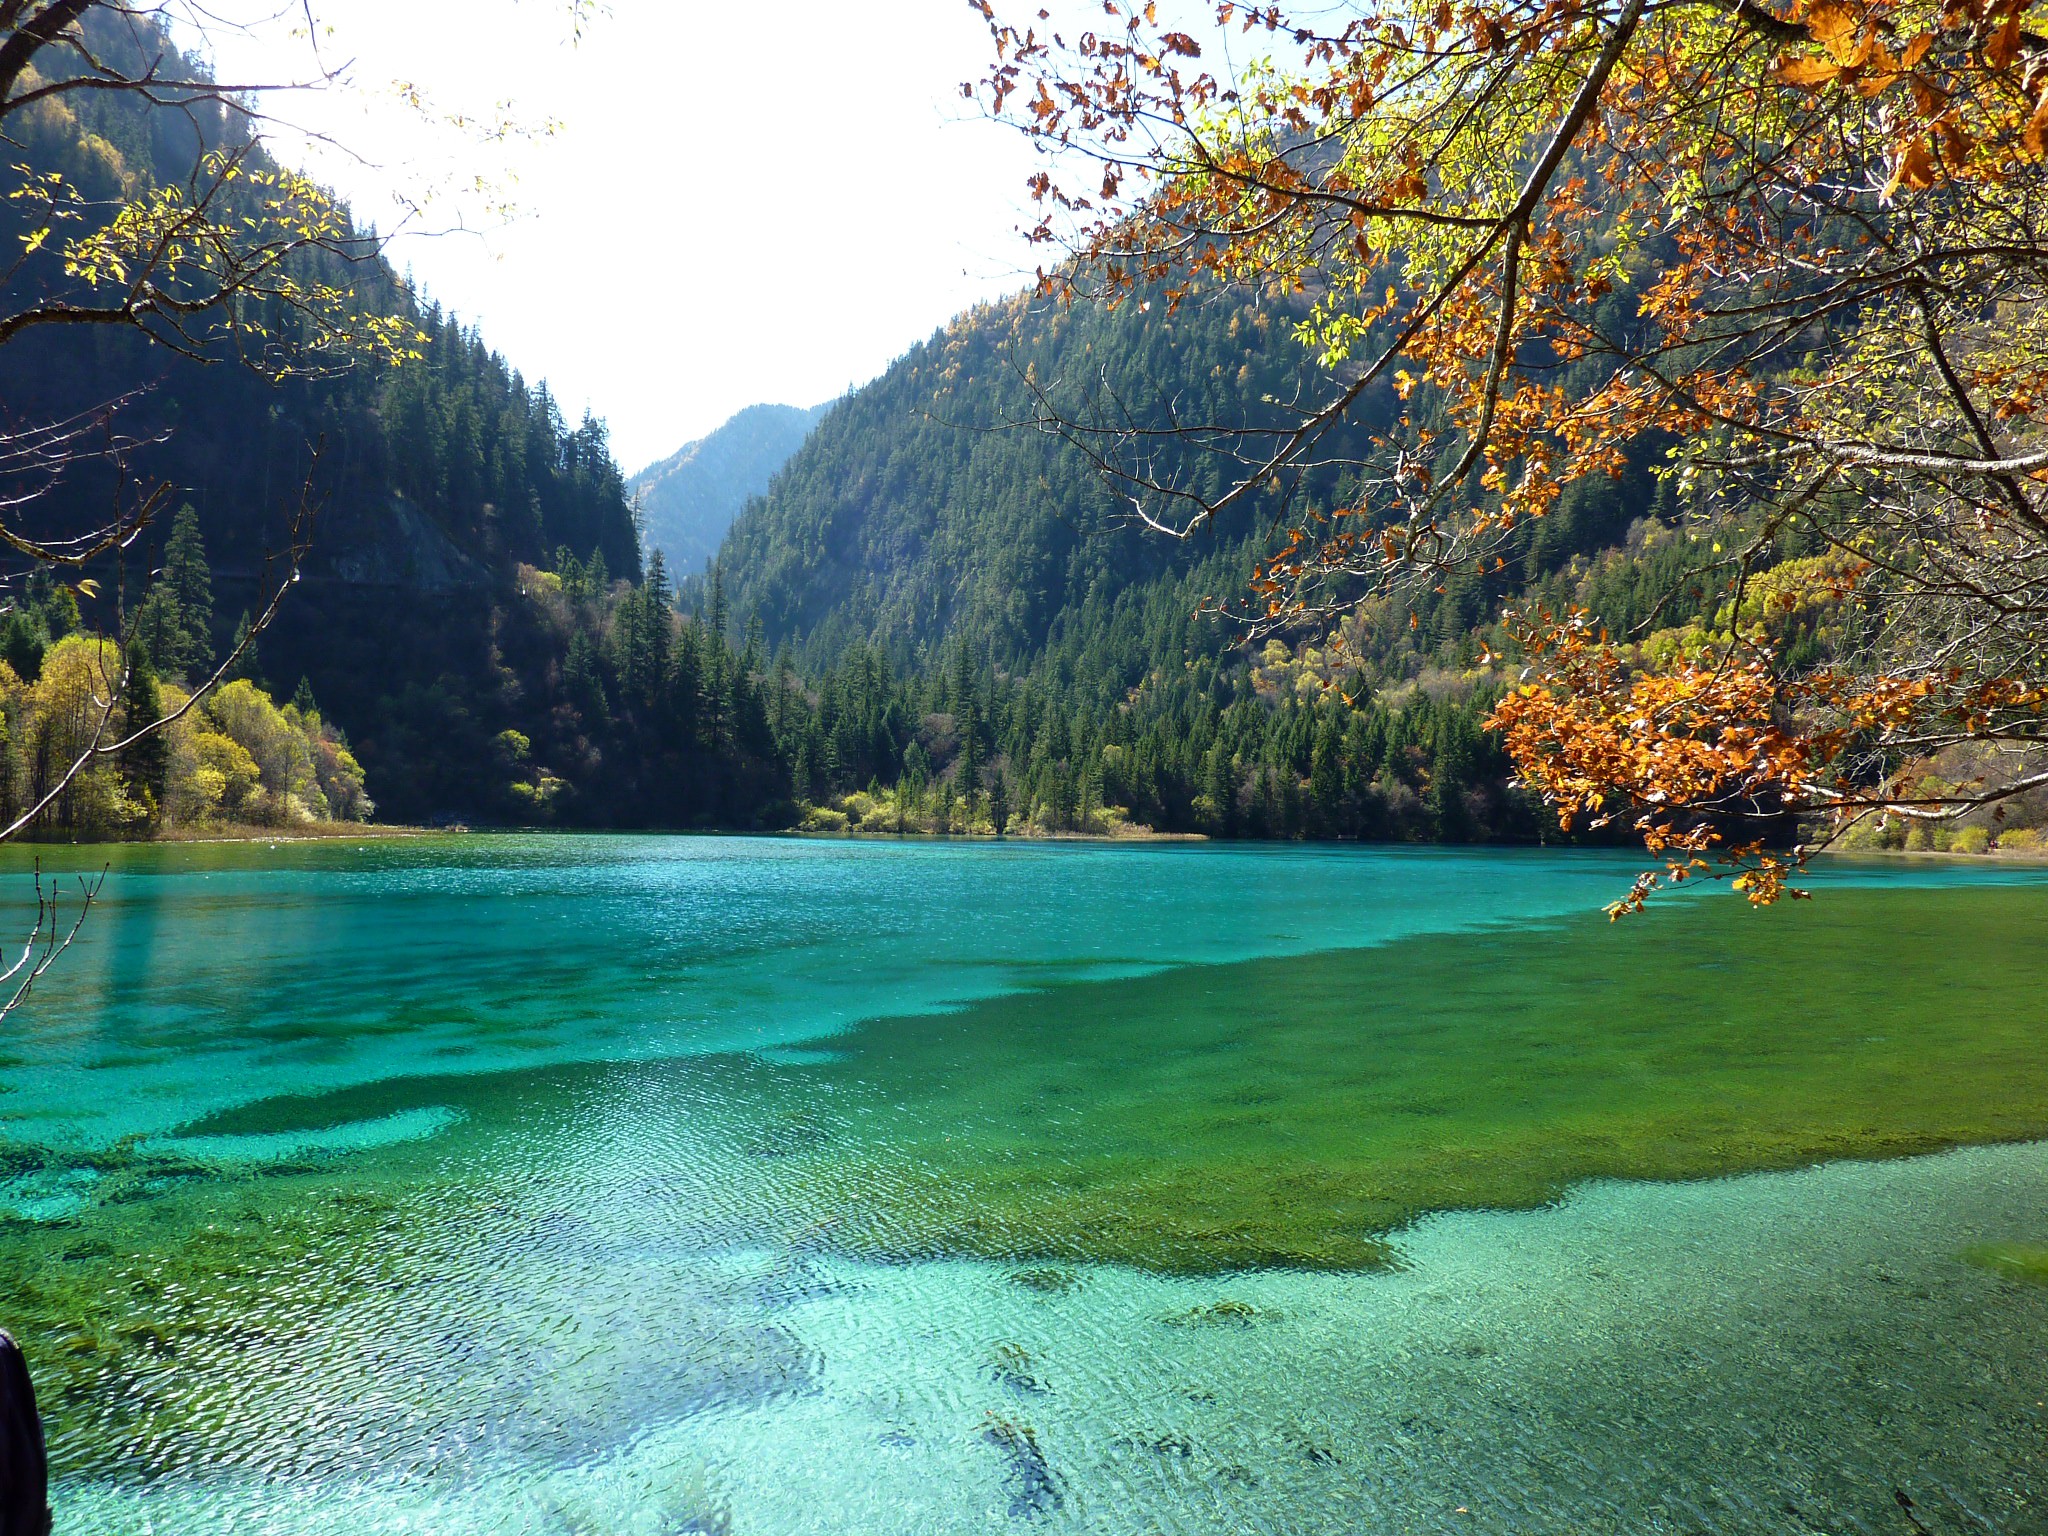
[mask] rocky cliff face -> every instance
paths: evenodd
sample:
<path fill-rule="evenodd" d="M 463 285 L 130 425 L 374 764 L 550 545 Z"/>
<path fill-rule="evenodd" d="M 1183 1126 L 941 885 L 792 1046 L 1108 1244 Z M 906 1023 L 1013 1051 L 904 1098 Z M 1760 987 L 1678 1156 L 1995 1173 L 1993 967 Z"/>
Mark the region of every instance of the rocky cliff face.
<path fill-rule="evenodd" d="M 490 573 L 480 561 L 461 549 L 445 531 L 405 496 L 397 493 L 355 521 L 347 541 L 316 542 L 309 575 L 316 580 L 324 577 L 347 584 L 401 588 L 425 595 L 438 595 L 460 588 L 483 587 L 490 581 Z"/>
<path fill-rule="evenodd" d="M 644 508 L 644 539 L 649 551 L 659 549 L 673 572 L 684 576 L 698 571 L 715 554 L 726 533 L 749 499 L 765 493 L 778 470 L 796 453 L 829 406 L 808 409 L 766 404 L 748 407 L 712 433 L 638 474 L 629 484 Z"/>

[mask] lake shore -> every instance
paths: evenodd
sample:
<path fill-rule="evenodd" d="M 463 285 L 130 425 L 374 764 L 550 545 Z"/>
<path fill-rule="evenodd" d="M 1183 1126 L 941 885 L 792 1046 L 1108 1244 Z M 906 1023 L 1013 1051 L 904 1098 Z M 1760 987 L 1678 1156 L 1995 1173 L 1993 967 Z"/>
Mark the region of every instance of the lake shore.
<path fill-rule="evenodd" d="M 288 827 L 238 826 L 166 829 L 150 838 L 135 840 L 144 843 L 181 844 L 242 844 L 377 839 L 411 839 L 467 833 L 468 827 L 431 828 L 396 824 L 329 822 L 301 824 Z"/>
<path fill-rule="evenodd" d="M 1820 849 L 1817 857 L 1856 860 L 1938 861 L 1963 865 L 1993 863 L 2036 866 L 2048 864 L 2048 847 L 2004 849 L 1995 845 L 1981 853 L 1965 853 L 1952 850 L 1924 849 L 1859 848 L 1850 849 L 1832 848 Z"/>
<path fill-rule="evenodd" d="M 896 842 L 970 843 L 991 844 L 1006 842 L 1111 844 L 1200 843 L 1214 841 L 1205 834 L 1190 832 L 1166 832 L 1126 825 L 1104 832 L 1029 830 L 1009 830 L 999 835 L 986 832 L 934 832 L 909 829 L 900 832 L 883 830 L 798 827 L 781 834 L 810 839 L 834 841 L 850 840 Z"/>

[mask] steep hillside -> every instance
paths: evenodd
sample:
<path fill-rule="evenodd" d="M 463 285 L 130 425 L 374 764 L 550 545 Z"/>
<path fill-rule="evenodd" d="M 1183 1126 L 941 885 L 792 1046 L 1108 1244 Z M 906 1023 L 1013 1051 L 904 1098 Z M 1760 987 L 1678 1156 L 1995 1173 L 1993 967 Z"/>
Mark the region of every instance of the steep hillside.
<path fill-rule="evenodd" d="M 715 636 L 682 637 L 664 585 L 641 601 L 639 544 L 631 504 L 601 421 L 567 422 L 544 385 L 527 379 L 452 315 L 416 304 L 388 264 L 371 260 L 320 272 L 370 313 L 405 315 L 420 331 L 419 359 L 391 367 L 368 363 L 273 385 L 226 355 L 186 358 L 124 330 L 58 326 L 25 333 L 0 349 L 0 395 L 9 425 L 56 419 L 126 396 L 119 427 L 144 444 L 125 457 L 130 483 L 165 482 L 198 512 L 213 581 L 212 651 L 223 653 L 242 613 L 261 604 L 265 565 L 305 488 L 319 508 L 310 558 L 259 649 L 261 673 L 281 698 L 304 676 L 326 719 L 347 731 L 383 813 L 396 819 L 564 820 L 617 824 L 751 823 L 787 801 L 787 776 L 759 731 L 749 683 Z M 23 113 L 23 143 L 0 174 L 0 243 L 18 249 L 22 203 L 4 197 L 24 175 L 56 172 L 104 209 L 155 186 L 186 183 L 208 142 L 231 142 L 232 127 L 121 95 L 86 92 L 50 100 Z M 124 568 L 96 571 L 99 599 L 83 588 L 84 623 L 112 633 L 162 565 L 168 513 L 127 553 Z M 31 506 L 35 529 L 47 537 L 102 521 L 120 488 L 107 464 L 81 467 Z M 11 269 L 9 301 L 72 281 L 47 250 Z M 104 50 L 137 49 L 147 38 L 121 27 L 96 40 Z M 56 637 L 39 615 L 24 656 Z M 652 657 L 664 668 L 688 651 L 679 677 L 649 675 Z"/>
<path fill-rule="evenodd" d="M 1507 790 L 1505 763 L 1480 724 L 1505 680 L 1486 658 L 1503 597 L 1539 590 L 1564 602 L 1598 582 L 1603 600 L 1644 609 L 1685 573 L 1687 551 L 1670 543 L 1668 494 L 1645 467 L 1573 486 L 1552 516 L 1524 527 L 1506 565 L 1486 578 L 1460 578 L 1398 610 L 1369 605 L 1337 629 L 1315 625 L 1254 647 L 1213 608 L 1244 596 L 1255 558 L 1286 531 L 1281 487 L 1266 488 L 1227 522 L 1180 541 L 1133 526 L 1118 492 L 1084 450 L 1034 424 L 1047 412 L 1156 430 L 1183 422 L 1284 422 L 1287 405 L 1327 389 L 1293 334 L 1298 300 L 1211 289 L 1178 308 L 1134 299 L 1113 310 L 1015 299 L 964 315 L 837 406 L 726 538 L 718 566 L 733 614 L 856 701 L 826 708 L 819 739 L 792 745 L 799 791 L 827 797 L 856 761 L 889 796 L 851 812 L 904 824 L 976 824 L 994 793 L 1019 818 L 1050 827 L 1098 826 L 1113 808 L 1151 826 L 1223 835 L 1436 838 L 1537 836 L 1533 807 Z M 1167 434 L 1153 437 L 1152 474 L 1216 492 L 1227 465 Z M 1391 387 L 1368 393 L 1319 458 L 1341 462 L 1400 409 Z M 1325 507 L 1350 494 L 1340 469 L 1316 469 L 1288 490 Z M 894 759 L 873 747 L 878 733 L 896 740 Z M 1691 612 L 1682 598 L 1665 609 L 1678 622 Z"/>
<path fill-rule="evenodd" d="M 662 552 L 671 571 L 686 574 L 699 570 L 711 559 L 748 500 L 766 491 L 773 477 L 794 454 L 829 407 L 800 408 L 761 403 L 742 410 L 716 430 L 634 476 L 628 486 L 642 507 L 645 548 Z"/>
<path fill-rule="evenodd" d="M 736 522 L 721 555 L 736 613 L 759 616 L 771 641 L 793 638 L 807 657 L 824 661 L 857 640 L 879 643 L 899 667 L 921 666 L 958 638 L 1008 664 L 1025 665 L 1092 605 L 1105 619 L 1124 600 L 1213 568 L 1215 580 L 1240 566 L 1258 511 L 1242 526 L 1178 546 L 1119 525 L 1120 506 L 1082 454 L 1026 424 L 1040 411 L 1039 389 L 1080 410 L 1105 386 L 1122 408 L 1147 419 L 1259 411 L 1265 398 L 1289 398 L 1306 382 L 1298 350 L 1265 342 L 1285 321 L 1227 293 L 1166 316 L 1162 308 L 1064 309 L 1019 298 L 965 314 L 831 410 L 767 495 Z M 1369 404 L 1365 419 L 1383 419 L 1393 400 L 1389 391 Z"/>

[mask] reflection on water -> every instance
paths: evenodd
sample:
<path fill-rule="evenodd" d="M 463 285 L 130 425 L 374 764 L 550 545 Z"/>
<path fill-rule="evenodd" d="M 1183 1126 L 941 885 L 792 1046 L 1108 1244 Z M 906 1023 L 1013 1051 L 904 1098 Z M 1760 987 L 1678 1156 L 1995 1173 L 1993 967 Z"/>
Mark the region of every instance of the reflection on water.
<path fill-rule="evenodd" d="M 2037 996 L 2044 929 L 2024 891 L 1995 909 L 2001 967 L 1896 904 L 1870 948 L 1829 952 L 1867 974 L 1745 1033 L 1725 997 L 1645 1037 L 1633 1012 L 1650 993 L 1583 977 L 1588 1008 L 1552 1008 L 1477 984 L 1477 1022 L 1418 1026 L 1392 950 L 1375 1001 L 1403 1015 L 1383 1034 L 1346 1034 L 1348 1014 L 1313 1014 L 1317 976 L 1367 991 L 1339 961 L 1304 961 L 1299 993 L 1248 961 L 1469 926 L 1476 883 L 1501 893 L 1477 910 L 1525 921 L 1583 909 L 1612 887 L 1610 862 L 1496 855 L 1303 854 L 1295 851 L 974 850 L 695 841 L 495 840 L 372 852 L 148 854 L 119 874 L 119 905 L 0 1068 L 0 1314 L 28 1335 L 52 1428 L 61 1530 L 262 1532 L 1909 1532 L 2048 1530 L 2048 1288 L 1961 1256 L 1993 1246 L 2048 1243 L 2048 1142 L 1678 1184 L 1595 1180 L 1561 1203 L 1426 1216 L 1390 1235 L 1396 1264 L 1368 1272 L 1099 1262 L 1150 1220 L 1189 1231 L 1190 1186 L 1236 1182 L 1305 1207 L 1259 1243 L 1308 1242 L 1344 1145 L 1342 1195 L 1396 1210 L 1504 1148 L 1583 1144 L 1582 1171 L 1675 1135 L 1661 1117 L 1675 1082 L 1716 1083 L 1694 1120 L 1785 1138 L 1766 1092 L 1773 1071 L 1808 1071 L 1836 1086 L 1814 1101 L 1874 1144 L 1920 1118 L 2012 1135 L 2027 1105 L 1992 1103 L 1981 1083 L 2031 1084 L 2044 1066 L 2002 986 Z M 1092 1254 L 1085 1228 L 1055 1254 L 976 1239 L 949 1193 L 979 1168 L 1010 1169 L 985 1191 L 992 1222 L 1064 1189 L 1116 1189 L 1125 1224 Z M 1881 1037 L 1928 1017 L 1883 954 L 1961 950 L 1941 995 L 1983 1027 Z M 1187 989 L 1239 988 L 1211 1012 L 1284 1017 L 1240 1041 L 1184 1003 Z M 931 1010 L 1061 978 L 1039 997 L 933 1020 Z M 1570 966 L 1513 968 L 1529 987 L 1573 986 Z M 1431 1043 L 1453 1044 L 1461 1076 L 1424 1072 Z M 1704 989 L 1667 968 L 1649 981 L 1683 1001 Z M 1968 1105 L 1913 1079 L 1928 1061 Z M 1559 1033 L 1578 1011 L 1616 1038 Z"/>

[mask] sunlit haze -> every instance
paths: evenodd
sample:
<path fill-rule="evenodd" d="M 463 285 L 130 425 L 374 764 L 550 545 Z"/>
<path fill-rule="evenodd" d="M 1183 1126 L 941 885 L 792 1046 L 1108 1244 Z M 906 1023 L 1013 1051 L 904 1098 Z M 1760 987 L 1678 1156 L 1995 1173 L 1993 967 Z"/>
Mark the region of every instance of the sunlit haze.
<path fill-rule="evenodd" d="M 899 0 L 887 7 L 802 0 L 772 7 L 617 0 L 573 41 L 568 0 L 350 0 L 321 44 L 330 63 L 348 62 L 355 90 L 289 98 L 275 109 L 349 146 L 351 157 L 281 144 L 349 197 L 364 217 L 390 227 L 392 187 L 451 186 L 481 163 L 511 172 L 514 216 L 502 217 L 474 190 L 438 201 L 410 226 L 422 232 L 396 240 L 391 257 L 433 298 L 480 325 L 489 343 L 531 377 L 545 377 L 571 415 L 586 405 L 609 421 L 620 462 L 633 471 L 758 400 L 813 405 L 864 381 L 958 310 L 1026 282 L 1035 257 L 1019 234 L 1031 154 L 1014 132 L 979 118 L 958 87 L 987 68 L 988 32 L 962 0 Z M 438 111 L 490 116 L 504 102 L 525 125 L 560 124 L 555 133 L 478 148 L 474 134 L 441 142 L 393 98 L 392 81 L 417 82 Z M 305 65 L 304 45 L 273 26 L 222 44 L 215 61 L 228 76 L 264 80 Z"/>

